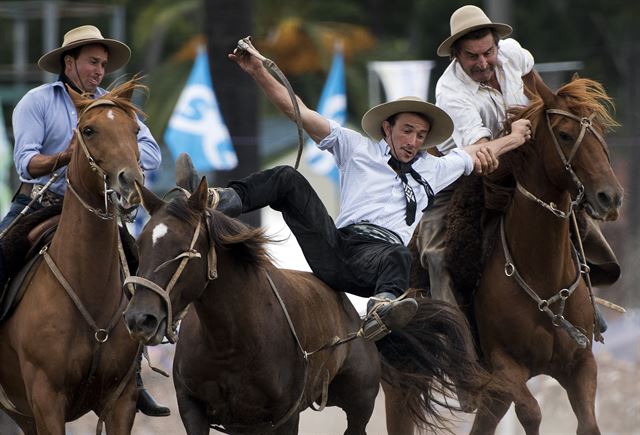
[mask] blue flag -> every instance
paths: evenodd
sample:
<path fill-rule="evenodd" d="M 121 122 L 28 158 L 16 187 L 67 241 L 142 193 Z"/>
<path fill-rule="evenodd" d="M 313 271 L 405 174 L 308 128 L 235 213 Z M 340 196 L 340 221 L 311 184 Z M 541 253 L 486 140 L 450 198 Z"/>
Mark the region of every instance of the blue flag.
<path fill-rule="evenodd" d="M 347 107 L 346 106 L 346 84 L 344 68 L 344 61 L 342 51 L 338 48 L 334 55 L 330 72 L 322 92 L 319 103 L 317 108 L 317 112 L 325 117 L 335 121 L 342 125 L 346 122 Z M 313 141 L 309 140 L 305 147 L 305 160 L 312 170 L 319 174 L 328 176 L 338 184 L 339 178 L 339 173 L 332 154 L 321 150 L 316 147 Z"/>
<path fill-rule="evenodd" d="M 198 171 L 224 170 L 234 169 L 237 165 L 237 159 L 228 130 L 222 118 L 212 85 L 207 54 L 205 50 L 201 48 L 198 52 L 193 68 L 172 115 L 164 134 L 164 139 L 175 160 L 181 152 L 187 152 L 191 157 L 195 167 Z"/>

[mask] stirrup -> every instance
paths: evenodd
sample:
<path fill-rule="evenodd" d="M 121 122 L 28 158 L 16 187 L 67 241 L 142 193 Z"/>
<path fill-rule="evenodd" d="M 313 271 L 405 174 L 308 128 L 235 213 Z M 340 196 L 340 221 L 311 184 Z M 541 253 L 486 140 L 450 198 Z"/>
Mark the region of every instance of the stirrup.
<path fill-rule="evenodd" d="M 390 333 L 394 329 L 399 329 L 405 326 L 415 314 L 417 307 L 417 302 L 411 298 L 406 298 L 407 292 L 395 299 L 372 296 L 371 301 L 376 302 L 368 309 L 368 313 L 364 320 L 361 328 L 357 334 L 368 340 L 377 341 Z M 396 321 L 400 320 L 399 324 L 394 325 L 393 316 L 386 321 L 391 320 L 391 324 L 385 323 L 382 318 L 392 313 L 392 309 L 404 308 L 406 318 L 395 319 Z M 408 306 L 411 300 L 415 306 L 410 314 L 407 310 Z M 381 312 L 388 308 L 388 312 L 381 314 Z M 405 307 L 398 307 L 401 303 Z M 394 308 L 393 304 L 398 304 Z"/>

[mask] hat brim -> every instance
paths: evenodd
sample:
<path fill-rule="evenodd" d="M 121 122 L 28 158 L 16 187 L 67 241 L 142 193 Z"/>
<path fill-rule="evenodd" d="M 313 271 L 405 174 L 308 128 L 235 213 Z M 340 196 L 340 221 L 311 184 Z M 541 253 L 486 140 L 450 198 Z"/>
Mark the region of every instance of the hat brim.
<path fill-rule="evenodd" d="M 107 47 L 109 54 L 109 58 L 105 69 L 105 73 L 110 73 L 122 67 L 128 63 L 131 56 L 131 50 L 127 45 L 119 41 L 111 39 L 84 39 L 53 50 L 42 56 L 38 61 L 38 67 L 42 70 L 56 74 L 61 73 L 61 67 L 60 58 L 63 53 L 77 47 L 93 44 L 101 44 Z"/>
<path fill-rule="evenodd" d="M 447 57 L 451 56 L 451 48 L 455 42 L 457 40 L 466 34 L 478 29 L 485 28 L 493 28 L 501 39 L 511 34 L 513 30 L 511 26 L 501 23 L 485 23 L 469 27 L 452 35 L 443 41 L 438 48 L 437 51 L 438 56 L 443 57 Z"/>
<path fill-rule="evenodd" d="M 363 129 L 369 137 L 378 142 L 384 137 L 381 130 L 382 122 L 395 114 L 408 112 L 413 113 L 419 113 L 425 115 L 429 121 L 430 127 L 428 134 L 422 149 L 429 148 L 440 144 L 449 138 L 453 131 L 453 122 L 447 113 L 433 104 L 422 101 L 414 100 L 403 100 L 402 99 L 381 104 L 372 108 L 363 116 L 361 124 Z"/>

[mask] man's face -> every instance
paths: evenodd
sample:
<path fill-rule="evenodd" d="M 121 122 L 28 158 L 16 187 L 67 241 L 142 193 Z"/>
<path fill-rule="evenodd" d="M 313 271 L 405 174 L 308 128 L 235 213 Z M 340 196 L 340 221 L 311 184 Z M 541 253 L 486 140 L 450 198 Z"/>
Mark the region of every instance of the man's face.
<path fill-rule="evenodd" d="M 80 89 L 93 94 L 100 84 L 104 76 L 106 67 L 108 60 L 108 53 L 104 46 L 97 44 L 90 44 L 92 45 L 83 46 L 77 59 L 69 55 L 65 55 L 65 75 Z"/>
<path fill-rule="evenodd" d="M 489 33 L 480 39 L 470 39 L 461 41 L 460 49 L 456 57 L 465 72 L 476 82 L 485 83 L 493 79 L 495 67 L 497 63 L 497 55 L 498 49 L 496 45 L 492 34 Z"/>
<path fill-rule="evenodd" d="M 413 113 L 401 113 L 396 116 L 395 122 L 392 126 L 388 121 L 383 121 L 383 126 L 385 133 L 385 140 L 389 145 L 393 156 L 400 161 L 404 163 L 409 163 L 416 155 L 426 140 L 430 127 L 429 122 L 421 117 Z"/>

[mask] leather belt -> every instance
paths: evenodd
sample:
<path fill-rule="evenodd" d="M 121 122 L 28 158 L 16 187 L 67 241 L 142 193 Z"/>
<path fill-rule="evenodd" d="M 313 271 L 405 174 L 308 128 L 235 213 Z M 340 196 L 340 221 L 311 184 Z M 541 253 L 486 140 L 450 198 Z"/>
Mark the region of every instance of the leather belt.
<path fill-rule="evenodd" d="M 39 202 L 44 206 L 62 204 L 63 196 L 53 192 L 47 189 L 42 195 Z M 42 189 L 44 185 L 40 184 L 22 183 L 18 191 L 18 194 L 22 194 L 34 199 Z"/>
<path fill-rule="evenodd" d="M 366 222 L 361 222 L 359 223 L 349 225 L 343 228 L 346 232 L 363 236 L 394 244 L 399 244 L 404 245 L 402 238 L 394 232 L 388 229 L 378 225 Z"/>

